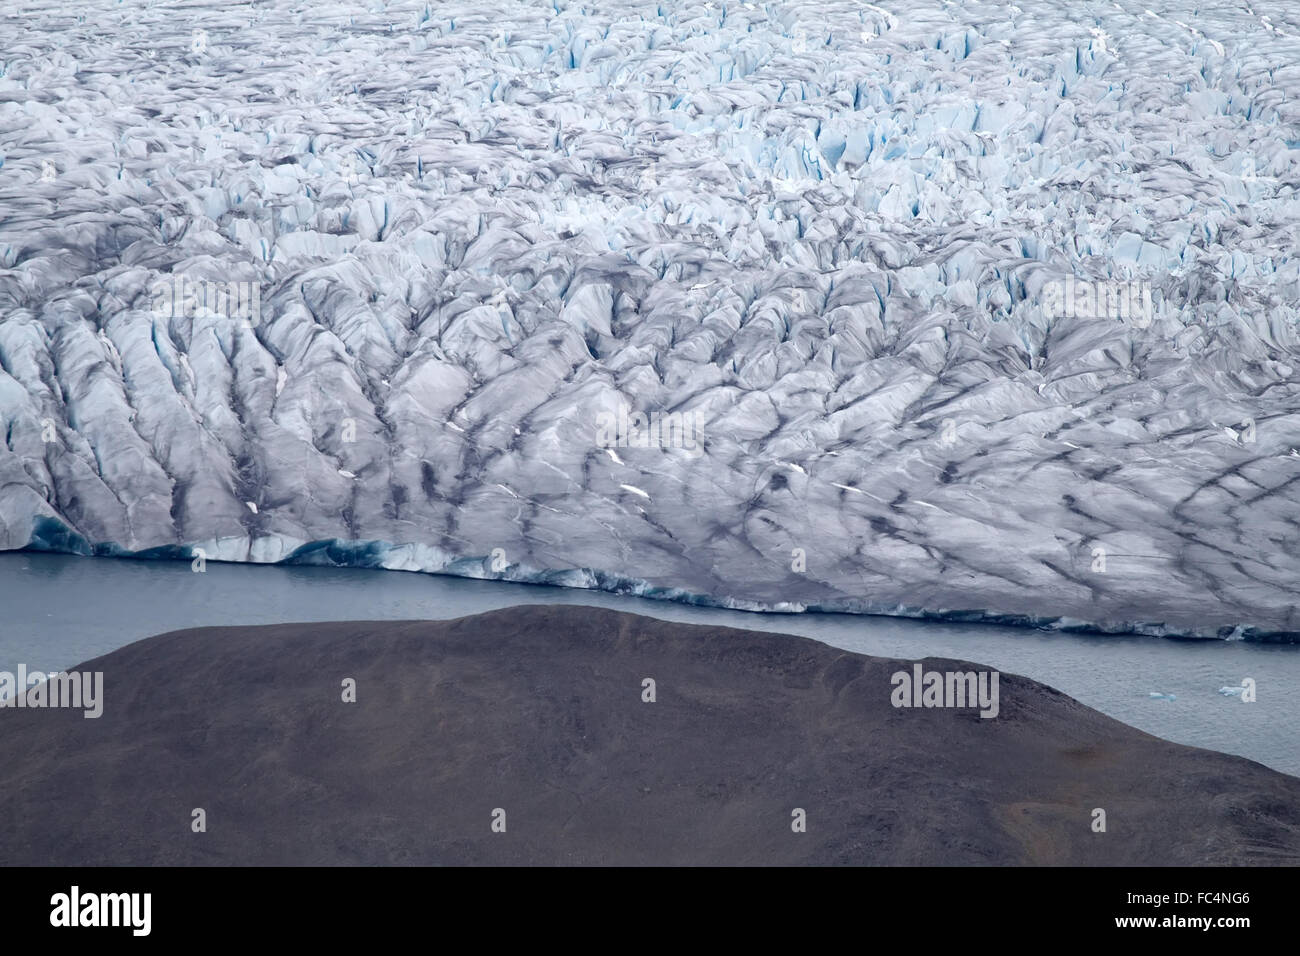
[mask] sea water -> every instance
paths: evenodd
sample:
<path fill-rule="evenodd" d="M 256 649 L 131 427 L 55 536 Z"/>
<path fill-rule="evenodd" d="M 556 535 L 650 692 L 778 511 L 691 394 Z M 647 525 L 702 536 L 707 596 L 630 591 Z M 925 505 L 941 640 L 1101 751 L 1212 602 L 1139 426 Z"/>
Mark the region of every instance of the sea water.
<path fill-rule="evenodd" d="M 1248 757 L 1284 772 L 1300 776 L 1300 646 L 1217 640 L 1189 641 L 1150 637 L 1113 637 L 1000 626 L 824 614 L 763 614 L 711 609 L 591 591 L 369 569 L 209 563 L 197 574 L 188 561 L 141 561 L 20 552 L 0 553 L 0 671 L 67 669 L 147 636 L 188 627 L 342 620 L 448 619 L 520 604 L 574 604 L 603 607 L 675 621 L 800 634 L 851 651 L 903 659 L 942 657 L 969 661 L 1043 682 L 1114 718 L 1168 740 Z M 1241 686 L 1244 680 L 1254 681 L 1254 701 L 1219 690 Z"/>

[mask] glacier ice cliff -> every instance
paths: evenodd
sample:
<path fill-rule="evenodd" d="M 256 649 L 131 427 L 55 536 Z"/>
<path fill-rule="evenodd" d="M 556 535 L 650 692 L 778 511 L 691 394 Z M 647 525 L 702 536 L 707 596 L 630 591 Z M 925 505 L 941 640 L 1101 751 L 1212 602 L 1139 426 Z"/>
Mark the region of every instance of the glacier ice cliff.
<path fill-rule="evenodd" d="M 1199 7 L 1184 0 L 822 3 L 549 2 L 187 5 L 24 1 L 0 26 L 0 547 L 240 561 L 347 563 L 595 587 L 756 609 L 866 611 L 1196 635 L 1273 636 L 1300 634 L 1300 381 L 1296 323 L 1300 291 L 1300 10 L 1279 0 Z M 597 436 L 602 414 L 697 420 L 698 448 L 639 433 L 612 446 Z"/>

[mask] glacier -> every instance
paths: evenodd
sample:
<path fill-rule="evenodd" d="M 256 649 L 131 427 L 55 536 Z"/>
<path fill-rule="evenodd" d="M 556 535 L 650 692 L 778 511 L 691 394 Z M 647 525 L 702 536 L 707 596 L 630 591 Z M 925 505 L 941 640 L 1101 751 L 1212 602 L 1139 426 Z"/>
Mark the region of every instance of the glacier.
<path fill-rule="evenodd" d="M 243 4 L 24 0 L 0 20 L 0 546 L 160 559 L 347 564 L 591 588 L 750 610 L 894 614 L 1108 632 L 1300 640 L 1300 382 L 1296 324 L 1300 292 L 1300 8 L 1273 0 L 1202 6 L 1179 2 L 704 2 L 308 3 L 272 0 Z M 634 430 L 613 446 L 599 437 L 601 416 L 679 415 L 699 423 L 698 448 Z"/>

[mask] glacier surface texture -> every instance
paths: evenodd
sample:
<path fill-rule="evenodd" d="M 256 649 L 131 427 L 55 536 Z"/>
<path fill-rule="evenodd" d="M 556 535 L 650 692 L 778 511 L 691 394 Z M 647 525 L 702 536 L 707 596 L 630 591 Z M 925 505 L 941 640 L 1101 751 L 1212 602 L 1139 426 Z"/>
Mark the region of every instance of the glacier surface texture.
<path fill-rule="evenodd" d="M 607 588 L 762 610 L 836 609 L 1202 635 L 1277 637 L 1300 634 L 1300 363 L 1296 338 L 1300 287 L 1300 8 L 1289 2 L 847 2 L 164 3 L 22 0 L 0 22 L 0 547 L 258 562 L 335 562 Z"/>

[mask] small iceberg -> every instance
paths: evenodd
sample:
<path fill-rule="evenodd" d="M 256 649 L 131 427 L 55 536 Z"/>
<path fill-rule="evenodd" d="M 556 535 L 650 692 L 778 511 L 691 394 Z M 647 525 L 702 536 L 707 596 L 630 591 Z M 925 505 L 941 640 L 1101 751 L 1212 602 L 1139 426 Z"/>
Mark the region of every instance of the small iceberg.
<path fill-rule="evenodd" d="M 1176 695 L 1172 694 L 1167 694 L 1156 692 L 1150 692 L 1148 696 L 1152 699 L 1156 699 L 1172 701 L 1176 700 Z"/>
<path fill-rule="evenodd" d="M 1219 688 L 1218 693 L 1225 696 L 1240 696 L 1246 688 L 1243 686 L 1226 686 Z"/>

